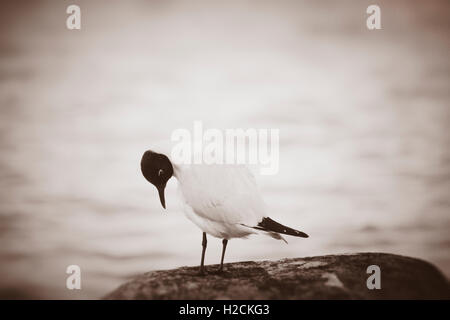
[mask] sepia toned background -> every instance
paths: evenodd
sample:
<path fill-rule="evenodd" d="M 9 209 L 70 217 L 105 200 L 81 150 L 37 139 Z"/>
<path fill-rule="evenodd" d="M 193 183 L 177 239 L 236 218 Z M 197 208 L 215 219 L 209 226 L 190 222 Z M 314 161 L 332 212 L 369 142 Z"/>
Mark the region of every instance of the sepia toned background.
<path fill-rule="evenodd" d="M 0 5 L 0 298 L 99 298 L 135 274 L 151 270 L 199 264 L 202 233 L 181 213 L 176 201 L 176 182 L 172 178 L 166 195 L 167 211 L 162 209 L 155 189 L 141 175 L 139 165 L 141 154 L 157 140 L 168 139 L 176 128 L 192 129 L 193 120 L 201 120 L 206 128 L 280 128 L 280 174 L 258 178 L 262 193 L 274 219 L 310 234 L 310 239 L 287 238 L 289 245 L 263 236 L 229 242 L 227 261 L 274 259 L 349 252 L 380 251 L 420 257 L 436 264 L 449 277 L 450 271 L 450 38 L 449 1 L 376 1 L 382 11 L 382 30 L 370 31 L 366 29 L 366 8 L 375 1 L 7 1 Z M 82 269 L 82 290 L 66 290 L 66 266 L 77 263 Z M 70 3 L 81 6 L 82 30 L 67 31 L 65 9 Z M 221 244 L 219 239 L 210 239 L 205 263 L 219 263 Z"/>

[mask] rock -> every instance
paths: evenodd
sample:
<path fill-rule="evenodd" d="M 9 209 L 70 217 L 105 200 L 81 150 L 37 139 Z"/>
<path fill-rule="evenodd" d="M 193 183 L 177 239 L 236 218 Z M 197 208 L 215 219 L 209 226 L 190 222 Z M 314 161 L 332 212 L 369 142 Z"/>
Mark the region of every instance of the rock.
<path fill-rule="evenodd" d="M 216 272 L 218 265 L 207 266 L 208 273 L 204 276 L 198 275 L 198 267 L 183 267 L 171 270 L 149 272 L 139 276 L 124 284 L 104 298 L 109 299 L 450 299 L 450 288 L 448 280 L 442 275 L 438 269 L 429 263 L 418 259 L 391 254 L 377 253 L 360 253 L 344 255 L 334 255 L 278 260 L 280 261 L 240 262 L 226 264 L 224 273 Z M 366 283 L 372 273 L 365 273 L 369 265 L 379 265 L 381 272 L 381 289 L 368 289 Z"/>

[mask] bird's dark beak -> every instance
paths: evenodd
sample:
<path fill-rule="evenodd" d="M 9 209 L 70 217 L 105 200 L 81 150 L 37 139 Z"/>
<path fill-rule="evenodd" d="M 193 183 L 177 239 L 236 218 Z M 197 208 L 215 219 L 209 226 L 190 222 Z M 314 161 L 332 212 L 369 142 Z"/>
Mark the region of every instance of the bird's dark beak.
<path fill-rule="evenodd" d="M 160 200 L 162 205 L 164 209 L 166 209 L 165 202 L 165 194 L 164 196 L 165 185 L 161 186 L 159 186 L 157 187 L 159 195 Z"/>

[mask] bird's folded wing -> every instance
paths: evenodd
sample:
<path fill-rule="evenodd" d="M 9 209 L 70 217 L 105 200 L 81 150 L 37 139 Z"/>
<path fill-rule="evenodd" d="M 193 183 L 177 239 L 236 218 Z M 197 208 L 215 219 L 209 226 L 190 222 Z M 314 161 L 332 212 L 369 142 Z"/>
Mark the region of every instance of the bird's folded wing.
<path fill-rule="evenodd" d="M 194 169 L 193 175 L 189 184 L 196 187 L 186 190 L 182 190 L 186 204 L 189 205 L 196 214 L 204 218 L 217 222 L 232 224 L 241 224 L 249 226 L 256 226 L 262 219 L 265 215 L 265 206 L 258 189 L 254 178 L 250 171 L 244 166 L 202 166 Z"/>
<path fill-rule="evenodd" d="M 255 201 L 251 199 L 251 195 L 241 194 L 242 195 L 236 194 L 225 199 L 202 203 L 202 204 L 193 208 L 195 213 L 200 216 L 217 222 L 221 222 L 231 224 L 238 224 L 250 226 L 255 226 L 262 220 L 263 216 L 261 213 L 262 209 L 258 210 L 259 205 Z"/>

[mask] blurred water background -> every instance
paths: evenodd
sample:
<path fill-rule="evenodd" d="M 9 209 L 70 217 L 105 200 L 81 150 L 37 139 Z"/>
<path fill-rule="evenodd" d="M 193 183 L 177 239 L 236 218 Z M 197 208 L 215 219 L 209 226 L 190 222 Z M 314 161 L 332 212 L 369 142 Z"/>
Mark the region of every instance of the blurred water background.
<path fill-rule="evenodd" d="M 378 251 L 397 253 L 428 259 L 450 276 L 450 90 L 449 1 L 377 1 L 382 11 L 382 31 L 368 31 L 365 25 L 367 7 L 371 1 L 75 1 L 81 7 L 82 30 L 70 31 L 65 28 L 66 8 L 72 1 L 1 1 L 0 26 L 0 298 L 98 298 L 135 274 L 151 270 L 199 264 L 201 248 L 201 233 L 177 208 L 176 181 L 172 178 L 166 195 L 168 210 L 163 211 L 154 188 L 141 175 L 139 165 L 141 154 L 157 140 L 168 139 L 175 128 L 192 129 L 194 119 L 203 121 L 205 128 L 280 128 L 280 174 L 259 178 L 260 187 L 274 219 L 311 234 L 309 240 L 290 238 L 288 245 L 264 236 L 230 242 L 226 261 L 274 259 L 347 252 Z M 82 269 L 82 290 L 66 290 L 66 266 L 77 263 Z M 219 263 L 221 240 L 210 238 L 206 263 Z"/>

